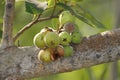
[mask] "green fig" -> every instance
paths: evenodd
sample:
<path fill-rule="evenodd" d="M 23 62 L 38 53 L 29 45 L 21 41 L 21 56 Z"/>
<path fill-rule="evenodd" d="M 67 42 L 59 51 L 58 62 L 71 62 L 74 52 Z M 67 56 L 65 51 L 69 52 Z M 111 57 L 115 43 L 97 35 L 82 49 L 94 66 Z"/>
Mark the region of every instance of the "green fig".
<path fill-rule="evenodd" d="M 63 25 L 68 22 L 74 22 L 75 21 L 75 17 L 68 11 L 65 11 L 61 13 L 59 17 L 60 26 L 61 25 Z"/>
<path fill-rule="evenodd" d="M 37 33 L 34 38 L 33 41 L 34 45 L 38 47 L 39 48 L 45 48 L 46 46 L 44 40 L 45 33 Z"/>
<path fill-rule="evenodd" d="M 71 36 L 68 32 L 64 31 L 64 32 L 59 33 L 59 36 L 61 40 L 60 44 L 65 45 L 69 45 L 69 44 L 71 41 Z"/>
<path fill-rule="evenodd" d="M 52 32 L 53 30 L 53 29 L 49 27 L 44 27 L 46 28 L 41 29 L 41 31 L 35 35 L 34 39 L 33 40 L 34 45 L 38 47 L 39 48 L 45 48 L 46 46 L 45 42 L 44 41 L 44 37 L 48 32 Z"/>
<path fill-rule="evenodd" d="M 59 45 L 59 37 L 57 33 L 53 32 L 49 32 L 45 35 L 44 39 L 45 43 L 48 47 L 55 47 Z"/>
<path fill-rule="evenodd" d="M 38 59 L 44 62 L 51 62 L 52 61 L 51 56 L 51 52 L 47 49 L 45 50 L 40 50 L 40 52 L 38 54 Z"/>
<path fill-rule="evenodd" d="M 66 46 L 64 46 L 64 57 L 68 57 L 72 55 L 74 51 L 72 46 L 68 45 Z"/>
<path fill-rule="evenodd" d="M 72 36 L 71 41 L 73 43 L 80 43 L 80 42 L 82 39 L 82 34 L 79 32 L 74 32 L 70 35 Z"/>

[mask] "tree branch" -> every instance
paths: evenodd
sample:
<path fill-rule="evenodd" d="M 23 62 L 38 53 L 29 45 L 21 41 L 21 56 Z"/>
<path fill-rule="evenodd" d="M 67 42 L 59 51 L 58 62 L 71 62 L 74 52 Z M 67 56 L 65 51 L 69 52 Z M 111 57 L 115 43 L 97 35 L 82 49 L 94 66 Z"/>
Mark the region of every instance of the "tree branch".
<path fill-rule="evenodd" d="M 6 0 L 5 9 L 4 18 L 3 27 L 3 31 L 2 42 L 1 47 L 4 48 L 11 46 L 13 46 L 14 45 L 12 35 L 13 30 L 13 26 L 14 12 L 15 4 L 15 0 Z"/>
<path fill-rule="evenodd" d="M 33 25 L 38 22 L 39 16 L 36 16 L 38 17 L 26 25 L 19 31 L 17 33 L 14 37 L 13 39 L 14 43 L 18 37 L 28 29 L 32 27 L 32 25 Z"/>
<path fill-rule="evenodd" d="M 108 31 L 88 37 L 84 38 L 83 39 L 80 44 L 73 45 L 75 51 L 73 55 L 71 57 L 65 58 L 61 58 L 53 62 L 49 63 L 44 63 L 40 61 L 38 61 L 37 56 L 38 53 L 40 49 L 38 49 L 35 47 L 22 47 L 16 48 L 18 47 L 12 47 L 0 50 L 0 76 L 1 80 L 5 80 L 7 78 L 13 78 L 22 79 L 31 78 L 53 74 L 67 72 L 80 69 L 83 68 L 92 66 L 103 63 L 115 61 L 120 59 L 120 29 L 119 29 L 112 31 Z"/>
<path fill-rule="evenodd" d="M 26 25 L 19 31 L 18 32 L 14 37 L 13 39 L 14 43 L 18 37 L 22 34 L 28 29 L 32 27 L 35 23 L 41 22 L 52 19 L 53 18 L 57 18 L 58 16 L 63 10 L 62 10 L 56 15 L 52 15 L 54 14 L 53 12 L 51 16 L 43 18 L 39 18 L 39 17 L 36 19 L 32 21 Z"/>

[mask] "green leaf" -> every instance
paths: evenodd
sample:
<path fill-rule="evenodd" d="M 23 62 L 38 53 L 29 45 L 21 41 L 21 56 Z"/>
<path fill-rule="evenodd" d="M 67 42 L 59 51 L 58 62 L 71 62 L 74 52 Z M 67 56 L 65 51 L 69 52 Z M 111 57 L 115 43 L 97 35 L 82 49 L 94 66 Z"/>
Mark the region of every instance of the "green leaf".
<path fill-rule="evenodd" d="M 53 15 L 51 14 L 56 15 L 62 10 L 64 9 L 60 7 L 61 6 L 56 5 L 55 10 L 54 9 L 54 7 L 47 8 L 42 14 L 41 17 L 51 17 L 49 16 Z M 54 14 L 53 13 L 53 9 L 54 10 Z"/>
<path fill-rule="evenodd" d="M 75 13 L 84 17 L 90 22 L 93 27 L 104 28 L 106 27 L 99 21 L 87 10 L 83 8 L 78 4 L 76 4 L 76 6 L 71 9 L 74 9 Z"/>
<path fill-rule="evenodd" d="M 94 17 L 91 13 L 86 10 L 82 8 L 77 4 L 71 7 L 67 5 L 62 3 L 60 3 L 56 4 L 62 7 L 66 10 L 67 10 L 77 18 L 82 21 L 86 23 L 92 27 L 105 28 L 105 26 Z"/>
<path fill-rule="evenodd" d="M 35 2 L 31 2 L 25 1 L 26 12 L 33 14 L 40 14 L 41 13 L 46 9 L 46 5 L 44 4 L 47 2 L 38 2 L 40 1 Z"/>
<path fill-rule="evenodd" d="M 48 8 L 56 6 L 55 5 L 55 0 L 49 0 L 48 3 Z"/>
<path fill-rule="evenodd" d="M 51 20 L 52 28 L 55 28 L 53 29 L 58 30 L 60 25 L 59 24 L 59 19 L 58 18 L 54 18 Z"/>

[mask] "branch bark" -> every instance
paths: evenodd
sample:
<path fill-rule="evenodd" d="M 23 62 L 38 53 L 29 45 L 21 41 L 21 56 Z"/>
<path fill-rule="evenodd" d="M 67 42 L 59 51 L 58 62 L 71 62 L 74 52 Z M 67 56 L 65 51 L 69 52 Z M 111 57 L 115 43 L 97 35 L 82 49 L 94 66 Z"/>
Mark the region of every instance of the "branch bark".
<path fill-rule="evenodd" d="M 1 49 L 0 52 L 0 80 L 8 80 L 14 78 L 15 80 L 15 78 L 20 80 L 21 79 L 32 78 L 42 76 L 59 73 L 67 72 L 79 69 L 104 63 L 109 62 L 115 61 L 120 59 L 120 29 L 116 29 L 118 30 L 111 31 L 107 31 L 100 34 L 99 34 L 84 38 L 83 39 L 80 44 L 73 45 L 75 51 L 73 56 L 66 58 L 61 58 L 53 62 L 49 63 L 44 63 L 40 61 L 38 61 L 37 56 L 38 53 L 40 49 L 39 49 L 35 47 L 18 47 L 20 48 L 14 47 L 10 47 L 5 49 Z"/>
<path fill-rule="evenodd" d="M 13 25 L 14 13 L 15 4 L 14 6 L 15 3 L 15 0 L 6 0 L 5 9 L 4 18 L 3 27 L 3 31 L 2 42 L 1 47 L 4 48 L 9 46 L 13 46 L 14 45 L 12 35 L 13 29 Z"/>

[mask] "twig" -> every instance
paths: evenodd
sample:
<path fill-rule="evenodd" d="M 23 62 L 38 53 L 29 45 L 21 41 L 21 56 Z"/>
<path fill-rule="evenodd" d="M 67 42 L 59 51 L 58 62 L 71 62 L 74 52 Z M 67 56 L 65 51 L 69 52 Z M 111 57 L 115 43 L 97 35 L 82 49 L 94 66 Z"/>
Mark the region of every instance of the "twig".
<path fill-rule="evenodd" d="M 18 37 L 25 31 L 31 27 L 31 26 L 37 22 L 40 16 L 39 14 L 38 17 L 26 25 L 14 36 L 13 41 L 15 42 Z"/>
<path fill-rule="evenodd" d="M 58 15 L 64 10 L 61 10 L 57 13 L 59 14 L 53 15 L 49 16 L 51 17 L 42 18 L 38 19 L 38 22 L 49 20 L 53 18 L 58 18 L 59 16 Z"/>
<path fill-rule="evenodd" d="M 28 29 L 32 27 L 32 25 L 34 25 L 36 23 L 44 21 L 49 20 L 53 18 L 57 18 L 58 16 L 63 10 L 60 10 L 58 14 L 56 15 L 52 15 L 49 17 L 43 18 L 39 18 L 39 17 L 32 21 L 26 25 L 19 31 L 18 32 L 14 37 L 13 39 L 14 43 L 18 37 L 22 34 Z"/>

